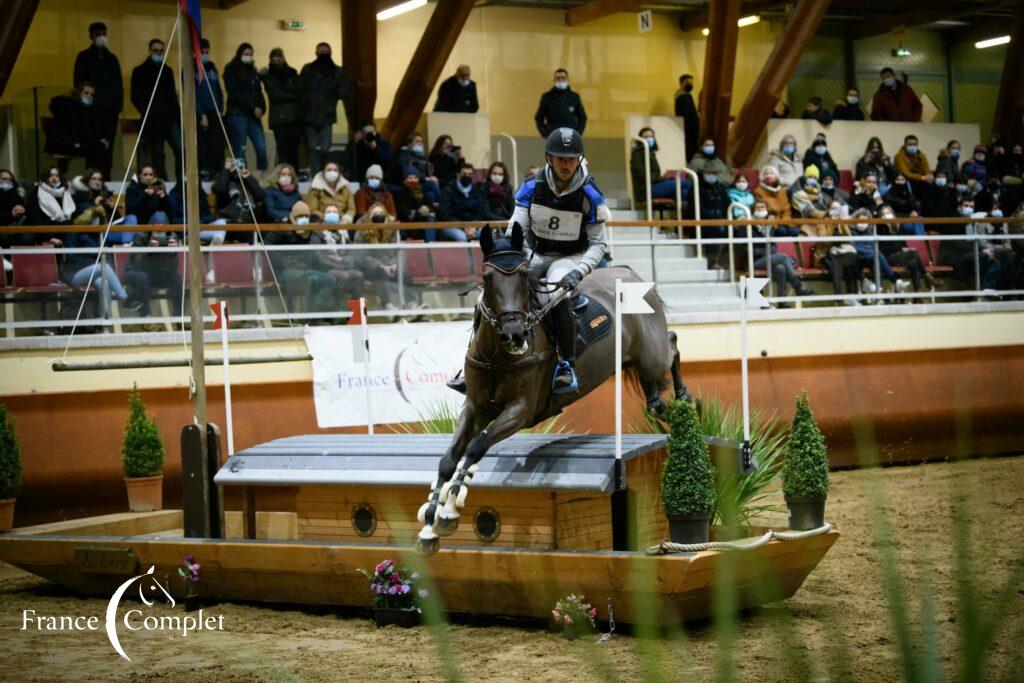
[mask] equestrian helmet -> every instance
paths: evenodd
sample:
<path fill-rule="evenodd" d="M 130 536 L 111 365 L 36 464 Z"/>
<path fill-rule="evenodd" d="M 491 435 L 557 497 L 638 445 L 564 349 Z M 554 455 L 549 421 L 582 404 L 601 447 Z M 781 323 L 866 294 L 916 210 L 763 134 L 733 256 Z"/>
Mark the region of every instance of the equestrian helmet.
<path fill-rule="evenodd" d="M 547 139 L 545 153 L 548 155 L 562 157 L 583 157 L 584 153 L 583 142 L 580 133 L 571 128 L 565 127 L 560 127 L 550 133 Z"/>

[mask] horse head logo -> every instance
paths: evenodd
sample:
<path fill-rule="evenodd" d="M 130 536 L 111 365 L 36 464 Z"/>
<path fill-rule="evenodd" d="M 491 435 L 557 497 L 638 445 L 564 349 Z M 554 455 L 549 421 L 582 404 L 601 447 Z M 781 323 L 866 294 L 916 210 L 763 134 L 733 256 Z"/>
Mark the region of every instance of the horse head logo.
<path fill-rule="evenodd" d="M 176 604 L 174 599 L 158 580 L 154 576 L 155 566 L 151 566 L 147 572 L 139 576 L 133 577 L 120 585 L 114 593 L 106 608 L 105 627 L 108 638 L 116 652 L 127 661 L 131 661 L 124 651 L 119 641 L 116 629 L 116 612 L 122 598 L 132 585 L 138 583 L 139 595 L 140 600 L 149 608 L 159 600 L 165 599 L 168 605 L 173 608 Z"/>

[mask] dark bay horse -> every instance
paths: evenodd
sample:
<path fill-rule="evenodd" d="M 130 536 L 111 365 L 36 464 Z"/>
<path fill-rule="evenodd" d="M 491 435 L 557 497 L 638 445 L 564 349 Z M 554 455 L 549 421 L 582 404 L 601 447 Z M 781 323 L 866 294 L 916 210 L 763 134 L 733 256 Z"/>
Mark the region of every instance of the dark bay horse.
<path fill-rule="evenodd" d="M 467 350 L 464 369 L 467 394 L 449 449 L 439 464 L 438 474 L 427 502 L 419 510 L 418 519 L 424 525 L 418 536 L 417 550 L 432 555 L 439 547 L 439 537 L 455 532 L 476 465 L 492 445 L 561 412 L 568 405 L 582 398 L 614 374 L 615 330 L 590 344 L 577 361 L 578 392 L 557 394 L 550 389 L 557 356 L 554 345 L 539 325 L 544 309 L 538 293 L 555 289 L 529 277 L 521 227 L 517 223 L 507 237 L 487 227 L 481 232 L 480 243 L 484 256 L 483 294 L 476 308 L 480 319 Z M 644 296 L 654 313 L 623 316 L 623 365 L 635 370 L 650 409 L 660 412 L 665 407 L 659 395 L 672 383 L 676 399 L 690 396 L 681 378 L 675 333 L 669 331 L 662 301 L 651 291 Z M 579 293 L 599 302 L 613 316 L 616 279 L 634 283 L 641 280 L 630 268 L 615 267 L 596 270 L 580 282 Z"/>

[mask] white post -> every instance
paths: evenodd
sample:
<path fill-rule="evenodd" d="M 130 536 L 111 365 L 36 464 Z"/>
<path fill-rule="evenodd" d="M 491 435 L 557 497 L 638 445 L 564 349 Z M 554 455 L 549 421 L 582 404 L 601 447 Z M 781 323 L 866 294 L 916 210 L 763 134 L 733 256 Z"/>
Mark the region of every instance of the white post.
<path fill-rule="evenodd" d="M 615 310 L 614 314 L 615 334 L 615 452 L 616 460 L 620 461 L 622 457 L 622 309 L 622 279 L 615 279 Z"/>
<path fill-rule="evenodd" d="M 228 336 L 227 309 L 227 304 L 226 300 L 220 300 L 219 304 L 221 324 L 221 341 L 223 361 L 223 373 L 227 437 L 228 455 L 232 457 L 235 453 L 234 447 L 231 393 L 231 388 L 229 370 Z"/>
<path fill-rule="evenodd" d="M 741 362 L 742 399 L 743 419 L 743 431 L 745 444 L 749 443 L 750 437 L 749 412 L 748 360 L 747 355 L 747 321 L 748 299 L 748 277 L 740 275 L 740 289 L 741 301 L 740 314 Z"/>
<path fill-rule="evenodd" d="M 360 297 L 359 301 L 360 315 L 361 319 L 360 326 L 360 330 L 364 352 L 363 358 L 364 364 L 364 392 L 366 404 L 366 413 L 368 434 L 373 435 L 374 433 L 370 384 L 370 354 L 368 334 L 368 326 L 366 300 L 365 297 Z"/>

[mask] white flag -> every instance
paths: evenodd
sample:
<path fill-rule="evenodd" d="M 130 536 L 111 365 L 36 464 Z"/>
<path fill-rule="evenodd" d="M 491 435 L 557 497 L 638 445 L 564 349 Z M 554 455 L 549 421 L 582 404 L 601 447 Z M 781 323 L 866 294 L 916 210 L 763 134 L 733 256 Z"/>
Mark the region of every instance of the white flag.
<path fill-rule="evenodd" d="M 644 282 L 624 282 L 620 284 L 621 300 L 621 314 L 648 314 L 654 312 L 650 305 L 644 300 L 644 296 L 654 287 L 654 283 Z"/>
<path fill-rule="evenodd" d="M 769 282 L 769 278 L 748 278 L 746 279 L 747 289 L 747 297 L 748 307 L 753 308 L 770 308 L 770 302 L 760 293 Z"/>

